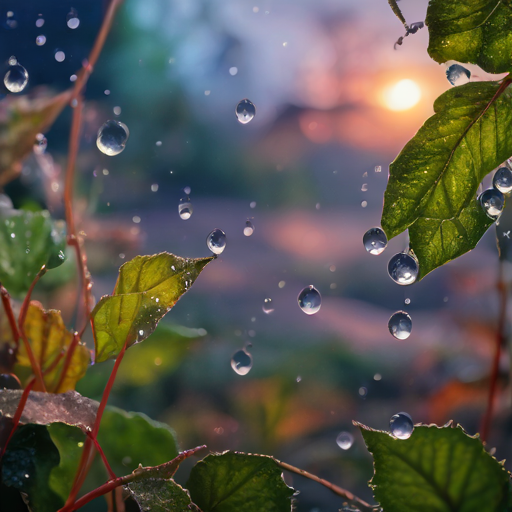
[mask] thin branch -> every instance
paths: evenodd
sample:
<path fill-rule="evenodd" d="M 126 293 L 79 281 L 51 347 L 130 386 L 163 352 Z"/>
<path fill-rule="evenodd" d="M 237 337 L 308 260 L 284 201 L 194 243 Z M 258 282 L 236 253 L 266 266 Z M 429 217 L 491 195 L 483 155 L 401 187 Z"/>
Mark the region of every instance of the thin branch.
<path fill-rule="evenodd" d="M 388 2 L 392 10 L 407 30 L 409 28 L 403 15 L 399 7 L 398 8 L 397 0 L 388 0 Z"/>
<path fill-rule="evenodd" d="M 108 473 L 111 480 L 115 479 L 117 478 L 108 461 L 99 443 L 96 438 L 92 436 L 91 432 L 87 432 L 87 436 L 90 437 L 90 438 L 99 454 Z"/>
<path fill-rule="evenodd" d="M 3 285 L 0 284 L 0 291 L 1 297 L 5 312 L 8 318 L 8 319 L 16 346 L 17 348 L 19 344 L 19 332 L 16 323 L 15 317 L 10 300 L 10 296 L 8 292 Z"/>
<path fill-rule="evenodd" d="M 286 470 L 310 479 L 326 487 L 338 496 L 340 496 L 359 509 L 363 512 L 373 512 L 375 508 L 350 492 L 334 484 L 308 472 L 281 461 L 276 460 L 277 464 L 282 468 Z"/>

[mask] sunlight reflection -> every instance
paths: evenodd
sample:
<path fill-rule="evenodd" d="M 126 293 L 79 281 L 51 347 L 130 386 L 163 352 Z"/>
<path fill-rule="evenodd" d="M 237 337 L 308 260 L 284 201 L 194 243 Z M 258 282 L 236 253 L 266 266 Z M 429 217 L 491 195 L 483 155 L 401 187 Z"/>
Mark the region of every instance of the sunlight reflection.
<path fill-rule="evenodd" d="M 417 83 L 409 79 L 403 79 L 388 87 L 383 90 L 382 95 L 384 106 L 390 110 L 397 111 L 407 110 L 413 107 L 420 101 L 422 93 Z"/>

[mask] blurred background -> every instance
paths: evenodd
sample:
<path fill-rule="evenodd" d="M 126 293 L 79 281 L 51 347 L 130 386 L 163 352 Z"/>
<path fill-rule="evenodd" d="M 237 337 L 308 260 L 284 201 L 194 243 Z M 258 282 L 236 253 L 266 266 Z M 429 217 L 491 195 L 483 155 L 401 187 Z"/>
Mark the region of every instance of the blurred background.
<path fill-rule="evenodd" d="M 404 29 L 384 0 L 125 0 L 85 93 L 84 123 L 77 169 L 76 216 L 84 234 L 96 299 L 112 291 L 120 264 L 138 255 L 167 251 L 186 257 L 209 255 L 204 239 L 214 227 L 227 234 L 227 248 L 168 315 L 152 337 L 128 351 L 109 403 L 143 413 L 174 427 L 182 450 L 205 443 L 212 450 L 233 450 L 269 454 L 325 478 L 371 501 L 372 461 L 352 420 L 387 430 L 391 415 L 406 410 L 415 422 L 444 424 L 451 418 L 475 434 L 485 407 L 497 312 L 496 284 L 498 257 L 492 228 L 474 251 L 437 270 L 416 285 L 400 288 L 386 275 L 388 258 L 407 247 L 406 236 L 396 237 L 381 256 L 367 254 L 361 240 L 366 230 L 379 224 L 389 164 L 432 111 L 433 100 L 450 86 L 443 67 L 427 56 L 428 33 L 425 27 L 394 48 Z M 58 92 L 68 88 L 91 48 L 109 2 L 98 0 L 25 0 L 0 0 L 0 62 L 14 55 L 29 73 L 28 95 L 42 85 Z M 49 209 L 54 217 L 63 218 L 63 178 L 71 114 L 68 108 L 46 134 L 48 151 L 25 160 L 21 177 L 4 188 L 17 207 Z M 46 306 L 61 309 L 71 328 L 77 291 L 72 256 L 63 268 L 44 277 L 37 296 Z M 287 475 L 285 481 L 301 490 L 296 506 L 300 512 L 336 511 L 341 507 L 340 499 L 311 481 Z M 123 121 L 131 131 L 125 150 L 115 158 L 104 155 L 96 147 L 97 130 L 109 119 Z M 488 447 L 496 447 L 499 459 L 510 458 L 509 394 L 502 392 Z M 112 364 L 95 365 L 78 385 L 79 392 L 99 400 Z M 408 340 L 395 340 L 388 331 L 388 318 L 400 309 L 412 315 L 413 330 Z M 311 284 L 322 294 L 321 311 L 308 317 L 297 305 L 298 293 Z M 399 3 L 409 23 L 424 20 L 427 0 L 403 0 Z M 248 374 L 239 376 L 230 365 L 233 354 L 245 346 L 254 363 Z M 235 117 L 236 104 L 246 97 L 255 104 L 256 116 L 244 125 Z M 179 199 L 189 196 L 194 214 L 186 221 L 178 215 Z M 342 430 L 354 435 L 354 444 L 346 451 L 335 442 Z M 66 24 L 73 9 L 80 24 L 73 29 Z M 186 482 L 188 463 L 178 472 L 177 481 Z M 248 219 L 255 229 L 250 237 L 243 234 Z M 475 81 L 486 75 L 469 65 Z M 265 299 L 271 299 L 273 312 L 264 312 Z"/>

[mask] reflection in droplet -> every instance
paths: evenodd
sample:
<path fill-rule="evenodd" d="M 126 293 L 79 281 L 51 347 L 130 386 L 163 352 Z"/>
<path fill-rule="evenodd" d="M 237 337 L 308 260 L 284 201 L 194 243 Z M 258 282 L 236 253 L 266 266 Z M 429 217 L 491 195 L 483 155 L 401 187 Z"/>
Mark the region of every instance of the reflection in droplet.
<path fill-rule="evenodd" d="M 188 220 L 192 215 L 193 211 L 193 207 L 191 201 L 190 203 L 190 198 L 184 198 L 186 199 L 181 199 L 178 207 L 179 213 L 180 218 L 183 220 Z"/>
<path fill-rule="evenodd" d="M 481 194 L 479 199 L 482 207 L 489 218 L 495 219 L 500 216 L 503 210 L 505 203 L 505 198 L 503 194 L 499 190 L 494 188 L 491 188 L 486 190 Z"/>
<path fill-rule="evenodd" d="M 399 439 L 408 439 L 412 434 L 414 427 L 412 419 L 410 415 L 404 412 L 401 412 L 391 417 L 390 423 L 390 431 L 393 436 Z"/>
<path fill-rule="evenodd" d="M 207 248 L 215 254 L 221 254 L 224 250 L 226 246 L 227 240 L 226 234 L 220 229 L 216 228 L 208 235 L 207 240 Z"/>
<path fill-rule="evenodd" d="M 416 281 L 419 271 L 419 265 L 417 260 L 409 253 L 398 253 L 392 257 L 388 264 L 388 273 L 392 280 L 401 285 L 408 285 L 412 284 Z"/>
<path fill-rule="evenodd" d="M 353 444 L 354 440 L 353 435 L 348 432 L 340 432 L 336 439 L 336 443 L 341 449 L 346 450 L 350 449 Z"/>
<path fill-rule="evenodd" d="M 265 298 L 264 301 L 262 308 L 263 312 L 267 314 L 269 314 L 273 312 L 274 310 L 273 304 L 271 298 Z"/>
<path fill-rule="evenodd" d="M 36 135 L 36 139 L 35 143 L 33 147 L 34 153 L 39 154 L 44 154 L 47 148 L 47 140 L 45 136 L 40 133 Z"/>
<path fill-rule="evenodd" d="M 127 126 L 122 122 L 113 120 L 109 120 L 99 129 L 97 137 L 97 148 L 103 153 L 109 156 L 115 156 L 122 152 L 125 148 L 126 142 L 129 136 L 129 131 Z"/>
<path fill-rule="evenodd" d="M 319 292 L 313 285 L 309 285 L 303 289 L 300 293 L 298 297 L 298 303 L 303 312 L 309 315 L 313 315 L 319 311 L 321 306 L 321 296 Z"/>
<path fill-rule="evenodd" d="M 256 113 L 256 109 L 254 104 L 248 99 L 243 99 L 238 103 L 236 107 L 235 112 L 237 118 L 240 123 L 245 124 L 249 123 L 254 117 Z"/>
<path fill-rule="evenodd" d="M 10 92 L 14 93 L 18 93 L 24 90 L 28 82 L 28 74 L 26 69 L 21 65 L 17 61 L 14 57 L 10 57 L 9 62 L 10 66 L 4 77 L 4 85 Z"/>
<path fill-rule="evenodd" d="M 247 375 L 251 369 L 253 365 L 253 359 L 251 354 L 244 349 L 242 349 L 234 353 L 231 360 L 231 366 L 234 371 L 239 375 Z"/>
<path fill-rule="evenodd" d="M 388 327 L 389 331 L 394 338 L 401 340 L 405 340 L 410 336 L 412 329 L 412 320 L 409 314 L 403 311 L 398 311 L 391 316 L 388 322 Z"/>
<path fill-rule="evenodd" d="M 366 251 L 373 255 L 379 255 L 386 249 L 387 245 L 387 239 L 386 235 L 382 229 L 378 227 L 369 229 L 364 235 L 363 238 L 363 243 Z"/>
<path fill-rule="evenodd" d="M 244 227 L 243 234 L 248 237 L 252 235 L 254 231 L 254 226 L 250 220 L 247 220 Z"/>
<path fill-rule="evenodd" d="M 509 194 L 512 190 L 512 172 L 509 168 L 505 167 L 500 167 L 494 175 L 493 180 L 493 187 L 494 187 L 504 194 Z"/>
<path fill-rule="evenodd" d="M 446 71 L 446 75 L 448 80 L 452 85 L 457 86 L 464 85 L 470 81 L 471 73 L 469 70 L 458 64 L 452 64 Z"/>

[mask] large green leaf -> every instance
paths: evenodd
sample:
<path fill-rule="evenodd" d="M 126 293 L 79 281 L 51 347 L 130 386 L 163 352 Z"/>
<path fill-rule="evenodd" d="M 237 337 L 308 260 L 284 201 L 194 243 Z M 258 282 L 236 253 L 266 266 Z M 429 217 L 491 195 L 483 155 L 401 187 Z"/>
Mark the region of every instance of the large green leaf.
<path fill-rule="evenodd" d="M 210 455 L 195 465 L 186 486 L 190 493 L 193 502 L 204 512 L 262 512 L 289 512 L 291 508 L 291 500 L 294 490 L 286 485 L 282 478 L 282 471 L 273 458 L 261 455 L 249 455 L 233 452 L 226 452 L 220 455 L 214 454 Z"/>
<path fill-rule="evenodd" d="M 426 20 L 430 36 L 428 51 L 431 57 L 438 62 L 442 63 L 451 60 L 477 64 L 486 71 L 492 73 L 500 73 L 512 70 L 512 0 L 430 0 Z"/>
<path fill-rule="evenodd" d="M 118 279 L 112 295 L 103 297 L 92 311 L 93 328 L 96 350 L 95 362 L 101 362 L 118 355 L 126 341 L 129 346 L 147 338 L 155 329 L 158 322 L 174 305 L 177 301 L 190 287 L 203 269 L 214 257 L 195 259 L 185 259 L 169 253 L 161 253 L 153 256 L 139 256 L 121 266 Z"/>
<path fill-rule="evenodd" d="M 485 451 L 484 447 L 478 438 L 467 435 L 461 427 L 416 426 L 410 438 L 405 440 L 396 439 L 388 433 L 371 429 L 359 424 L 364 439 L 369 451 L 373 454 L 375 473 L 370 483 L 376 499 L 386 512 L 506 512 L 511 491 L 509 474 L 500 463 Z"/>
<path fill-rule="evenodd" d="M 19 297 L 26 293 L 35 277 L 44 264 L 49 268 L 55 268 L 65 260 L 65 248 L 66 242 L 64 234 L 64 226 L 62 222 L 53 222 L 48 211 L 34 212 L 19 210 L 6 217 L 0 215 L 0 281 L 12 295 Z"/>
<path fill-rule="evenodd" d="M 476 201 L 476 192 L 481 181 L 487 174 L 512 155 L 512 93 L 508 87 L 498 95 L 500 84 L 492 82 L 479 82 L 453 88 L 439 97 L 434 104 L 435 115 L 428 119 L 391 165 L 389 182 L 385 193 L 382 225 L 388 237 L 392 238 L 409 227 L 411 245 L 420 263 L 420 279 L 435 268 L 461 255 L 474 247 L 491 223 Z"/>

